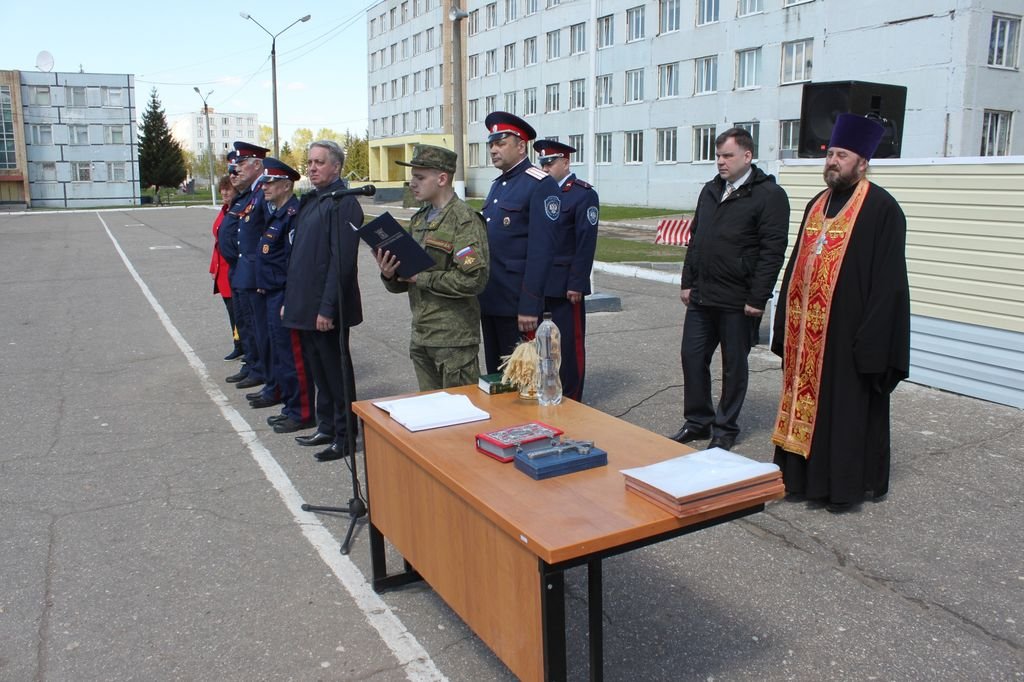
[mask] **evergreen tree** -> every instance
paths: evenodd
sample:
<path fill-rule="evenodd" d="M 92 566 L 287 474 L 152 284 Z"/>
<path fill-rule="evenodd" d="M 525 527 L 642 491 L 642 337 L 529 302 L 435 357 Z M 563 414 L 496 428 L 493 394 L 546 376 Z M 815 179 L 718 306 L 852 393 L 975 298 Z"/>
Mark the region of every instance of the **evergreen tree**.
<path fill-rule="evenodd" d="M 342 173 L 343 177 L 364 180 L 369 180 L 369 158 L 368 135 L 361 137 L 346 131 L 343 144 L 346 155 L 345 167 Z"/>
<path fill-rule="evenodd" d="M 151 97 L 146 110 L 143 114 L 141 128 L 139 134 L 139 158 L 140 180 L 143 187 L 155 186 L 158 202 L 160 188 L 176 187 L 182 183 L 187 175 L 184 153 L 180 145 L 173 139 L 155 88 L 151 92 Z"/>

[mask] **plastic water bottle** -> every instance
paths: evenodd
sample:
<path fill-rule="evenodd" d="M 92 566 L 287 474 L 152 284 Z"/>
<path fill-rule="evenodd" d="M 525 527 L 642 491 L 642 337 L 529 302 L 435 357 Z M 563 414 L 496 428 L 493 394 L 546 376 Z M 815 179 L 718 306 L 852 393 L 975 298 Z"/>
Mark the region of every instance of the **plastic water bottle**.
<path fill-rule="evenodd" d="M 540 405 L 558 405 L 562 399 L 562 386 L 560 378 L 561 346 L 559 329 L 552 320 L 550 313 L 544 312 L 543 320 L 536 330 L 535 337 L 538 354 L 538 370 L 536 376 L 537 399 Z"/>

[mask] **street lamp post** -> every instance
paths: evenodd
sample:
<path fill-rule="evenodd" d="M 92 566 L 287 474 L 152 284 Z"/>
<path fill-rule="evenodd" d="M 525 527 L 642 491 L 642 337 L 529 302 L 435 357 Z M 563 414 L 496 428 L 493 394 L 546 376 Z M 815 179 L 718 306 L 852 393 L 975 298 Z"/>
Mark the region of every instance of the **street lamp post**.
<path fill-rule="evenodd" d="M 461 32 L 461 21 L 468 17 L 468 13 L 459 6 L 458 0 L 454 0 L 448 15 L 452 23 L 452 35 L 453 57 L 452 61 L 453 95 L 453 134 L 455 150 L 457 154 L 455 173 L 453 179 L 453 187 L 460 198 L 465 199 L 466 193 L 465 187 L 464 154 L 465 145 L 463 119 L 462 47 Z"/>
<path fill-rule="evenodd" d="M 245 12 L 240 12 L 240 15 L 243 19 L 250 20 L 258 26 L 266 33 L 271 36 L 272 40 L 271 60 L 272 62 L 272 86 L 273 136 L 273 149 L 275 158 L 279 158 L 279 140 L 278 117 L 277 92 L 276 57 L 276 38 L 293 26 L 298 23 L 308 21 L 312 16 L 308 14 L 294 21 L 276 34 L 272 33 L 249 14 Z"/>
<path fill-rule="evenodd" d="M 217 207 L 216 195 L 217 189 L 214 177 L 214 160 L 212 150 L 211 134 L 209 114 L 209 108 L 207 102 L 207 98 L 212 94 L 212 90 L 203 96 L 198 86 L 193 89 L 200 97 L 203 100 L 206 131 L 210 186 L 212 207 Z"/>

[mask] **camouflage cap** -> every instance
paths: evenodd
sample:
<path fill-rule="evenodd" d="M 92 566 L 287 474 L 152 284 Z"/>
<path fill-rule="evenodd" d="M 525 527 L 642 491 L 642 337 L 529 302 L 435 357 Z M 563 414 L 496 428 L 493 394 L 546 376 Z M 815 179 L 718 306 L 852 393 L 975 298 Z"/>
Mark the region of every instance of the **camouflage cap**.
<path fill-rule="evenodd" d="M 413 149 L 413 156 L 409 162 L 397 161 L 395 163 L 403 166 L 428 168 L 440 170 L 449 173 L 454 173 L 456 168 L 457 154 L 453 151 L 442 147 L 423 144 L 416 144 Z"/>

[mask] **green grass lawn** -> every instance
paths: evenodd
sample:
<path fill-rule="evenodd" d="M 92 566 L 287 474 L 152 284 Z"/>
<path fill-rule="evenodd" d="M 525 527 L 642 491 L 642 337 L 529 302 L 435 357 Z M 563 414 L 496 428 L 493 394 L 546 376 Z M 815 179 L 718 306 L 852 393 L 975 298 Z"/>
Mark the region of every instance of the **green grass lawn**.
<path fill-rule="evenodd" d="M 685 257 L 686 251 L 685 247 L 672 246 L 598 236 L 595 260 L 606 262 L 677 262 L 681 263 Z"/>
<path fill-rule="evenodd" d="M 600 213 L 601 220 L 611 221 L 669 215 L 680 215 L 688 212 L 670 209 L 612 205 L 602 205 Z M 472 198 L 466 202 L 477 211 L 482 210 L 484 199 Z"/>

